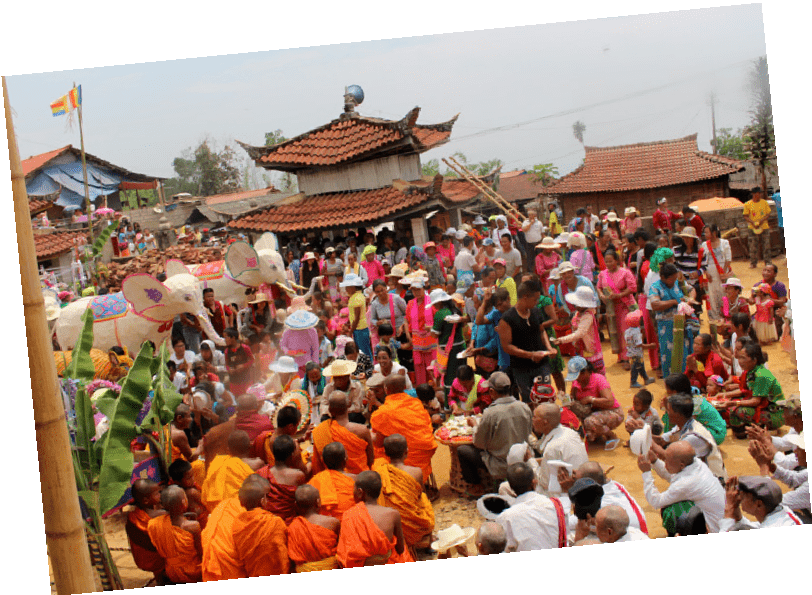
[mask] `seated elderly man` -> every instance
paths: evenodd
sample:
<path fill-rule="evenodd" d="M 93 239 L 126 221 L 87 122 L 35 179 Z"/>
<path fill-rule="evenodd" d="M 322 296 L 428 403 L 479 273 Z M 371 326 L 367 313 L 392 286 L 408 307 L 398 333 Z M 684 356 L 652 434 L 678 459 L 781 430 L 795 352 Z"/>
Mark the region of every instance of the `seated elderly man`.
<path fill-rule="evenodd" d="M 348 360 L 336 360 L 322 371 L 325 377 L 329 377 L 330 381 L 325 387 L 322 395 L 318 414 L 313 414 L 313 424 L 316 425 L 321 421 L 329 418 L 329 401 L 332 391 L 340 391 L 346 393 L 349 405 L 348 410 L 348 418 L 350 422 L 365 424 L 367 420 L 367 408 L 364 402 L 365 393 L 361 383 L 351 378 L 352 373 L 356 371 L 356 363 Z"/>
<path fill-rule="evenodd" d="M 763 475 L 772 474 L 773 478 L 787 485 L 792 490 L 783 495 L 783 504 L 789 508 L 805 516 L 808 521 L 812 516 L 810 509 L 810 496 L 804 434 L 787 434 L 785 438 L 787 442 L 795 447 L 793 453 L 789 455 L 779 452 L 772 442 L 769 435 L 765 430 L 760 434 L 754 433 L 755 439 L 751 439 L 748 450 L 758 464 Z"/>
<path fill-rule="evenodd" d="M 601 507 L 595 518 L 595 530 L 596 534 L 602 543 L 615 543 L 639 540 L 646 540 L 650 538 L 644 533 L 634 528 L 629 525 L 630 520 L 625 510 L 619 506 L 613 505 Z"/>
<path fill-rule="evenodd" d="M 653 467 L 660 476 L 670 482 L 669 488 L 664 492 L 660 493 L 655 486 L 651 471 L 651 460 L 656 458 L 651 450 L 648 457 L 642 454 L 638 458 L 638 466 L 643 475 L 645 498 L 653 508 L 660 510 L 666 521 L 666 510 L 670 510 L 675 520 L 678 513 L 673 505 L 681 503 L 692 502 L 703 512 L 710 532 L 719 532 L 719 521 L 723 516 L 725 504 L 725 491 L 719 480 L 702 460 L 697 457 L 693 447 L 689 442 L 680 440 L 669 445 L 665 451 L 664 462 L 657 459 Z M 664 524 L 671 535 L 675 532 L 675 527 Z"/>
<path fill-rule="evenodd" d="M 473 441 L 471 445 L 460 445 L 457 450 L 462 476 L 466 482 L 475 486 L 480 485 L 479 469 L 485 468 L 494 479 L 504 479 L 507 474 L 507 457 L 512 445 L 524 442 L 530 433 L 532 425 L 532 415 L 528 405 L 511 396 L 511 383 L 509 377 L 504 372 L 494 372 L 490 377 L 488 383 L 492 403 L 485 411 L 479 421 L 469 417 L 468 423 L 474 427 Z"/>
<path fill-rule="evenodd" d="M 589 460 L 583 441 L 577 432 L 561 424 L 561 410 L 556 403 L 543 403 L 536 407 L 533 413 L 532 427 L 534 435 L 538 438 L 534 448 L 541 456 L 538 469 L 538 486 L 537 491 L 545 495 L 559 497 L 565 495 L 565 491 L 559 486 L 555 491 L 550 491 L 550 477 L 551 469 L 547 462 L 552 461 L 561 461 L 569 464 L 574 470 Z M 552 471 L 557 474 L 557 469 Z"/>
<path fill-rule="evenodd" d="M 482 524 L 478 530 L 475 539 L 478 555 L 489 555 L 503 553 L 507 545 L 507 538 L 503 527 L 494 521 L 489 521 Z"/>
<path fill-rule="evenodd" d="M 768 477 L 754 476 L 752 477 L 732 477 L 727 481 L 725 494 L 726 498 L 724 518 L 720 522 L 720 533 L 744 528 L 753 529 L 801 525 L 799 518 L 782 503 L 782 493 L 780 487 Z M 756 518 L 756 523 L 742 517 L 742 510 Z"/>

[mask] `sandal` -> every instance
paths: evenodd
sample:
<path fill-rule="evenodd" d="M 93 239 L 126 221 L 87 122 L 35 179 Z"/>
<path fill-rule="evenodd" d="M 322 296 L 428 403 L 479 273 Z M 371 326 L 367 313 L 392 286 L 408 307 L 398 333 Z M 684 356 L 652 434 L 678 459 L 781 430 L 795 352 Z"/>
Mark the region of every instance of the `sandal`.
<path fill-rule="evenodd" d="M 610 440 L 606 441 L 604 450 L 606 451 L 610 451 L 615 449 L 619 446 L 620 442 L 619 438 L 617 438 Z"/>

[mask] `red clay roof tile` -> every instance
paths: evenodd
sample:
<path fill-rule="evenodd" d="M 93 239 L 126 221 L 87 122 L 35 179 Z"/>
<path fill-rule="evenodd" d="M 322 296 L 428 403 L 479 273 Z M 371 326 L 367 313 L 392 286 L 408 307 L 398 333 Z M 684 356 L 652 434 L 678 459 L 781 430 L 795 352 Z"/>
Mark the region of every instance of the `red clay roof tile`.
<path fill-rule="evenodd" d="M 21 161 L 21 165 L 24 176 L 27 176 L 32 172 L 41 167 L 54 158 L 58 156 L 67 150 L 72 149 L 71 145 L 67 145 L 67 146 L 51 151 L 37 155 Z"/>
<path fill-rule="evenodd" d="M 45 259 L 60 255 L 72 249 L 74 239 L 82 236 L 87 237 L 87 233 L 83 231 L 67 231 L 69 232 L 34 233 L 34 239 L 37 259 Z"/>
<path fill-rule="evenodd" d="M 498 193 L 509 202 L 513 202 L 537 198 L 539 194 L 543 192 L 545 187 L 535 181 L 535 177 L 523 170 L 501 173 L 499 179 Z"/>

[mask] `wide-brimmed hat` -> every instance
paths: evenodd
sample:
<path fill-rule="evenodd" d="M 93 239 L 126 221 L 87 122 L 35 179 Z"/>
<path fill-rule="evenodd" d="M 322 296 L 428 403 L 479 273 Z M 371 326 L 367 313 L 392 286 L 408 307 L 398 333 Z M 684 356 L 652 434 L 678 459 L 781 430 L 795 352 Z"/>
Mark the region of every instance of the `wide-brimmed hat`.
<path fill-rule="evenodd" d="M 353 273 L 349 273 L 344 276 L 344 280 L 338 285 L 341 287 L 363 287 L 364 285 L 363 279 L 360 276 Z"/>
<path fill-rule="evenodd" d="M 787 442 L 789 442 L 798 448 L 805 450 L 805 443 L 804 430 L 799 434 L 788 434 L 783 437 Z"/>
<path fill-rule="evenodd" d="M 315 260 L 315 256 L 313 252 L 308 251 L 302 256 L 301 261 L 311 260 Z"/>
<path fill-rule="evenodd" d="M 575 271 L 575 267 L 570 261 L 564 261 L 559 264 L 558 269 L 558 274 L 562 274 L 566 272 Z"/>
<path fill-rule="evenodd" d="M 686 225 L 681 232 L 676 235 L 686 238 L 691 237 L 689 238 L 699 239 L 695 228 L 691 225 Z"/>
<path fill-rule="evenodd" d="M 255 299 L 248 302 L 250 304 L 254 304 L 262 302 L 269 302 L 270 300 L 269 296 L 266 293 L 260 292 L 255 295 Z"/>
<path fill-rule="evenodd" d="M 284 322 L 284 325 L 291 330 L 305 330 L 313 328 L 318 324 L 319 320 L 318 315 L 306 310 L 296 310 L 295 312 L 289 313 Z"/>
<path fill-rule="evenodd" d="M 282 356 L 276 361 L 272 362 L 269 366 L 269 370 L 279 373 L 294 373 L 298 372 L 298 367 L 293 357 L 289 356 Z"/>
<path fill-rule="evenodd" d="M 569 359 L 567 366 L 567 375 L 565 379 L 568 382 L 572 382 L 576 380 L 582 371 L 587 368 L 587 363 L 586 359 L 580 356 L 575 356 Z"/>
<path fill-rule="evenodd" d="M 437 532 L 438 540 L 431 543 L 432 549 L 442 552 L 456 546 L 462 545 L 470 539 L 476 534 L 476 529 L 470 527 L 462 528 L 454 523 L 451 527 Z"/>
<path fill-rule="evenodd" d="M 625 207 L 624 214 L 626 216 L 628 216 L 632 214 L 639 214 L 639 213 L 636 208 L 637 207 L 631 206 L 626 208 Z"/>
<path fill-rule="evenodd" d="M 566 293 L 565 300 L 576 307 L 589 308 L 596 308 L 599 306 L 599 302 L 593 290 L 587 286 L 578 286 L 574 292 Z"/>
<path fill-rule="evenodd" d="M 323 370 L 323 375 L 329 377 L 333 377 L 348 376 L 355 372 L 357 365 L 356 361 L 341 359 L 336 359 Z"/>
<path fill-rule="evenodd" d="M 515 498 L 505 495 L 490 493 L 478 498 L 477 505 L 477 510 L 484 518 L 490 521 L 495 521 L 500 514 L 511 506 L 515 502 Z"/>
<path fill-rule="evenodd" d="M 606 216 L 606 220 L 610 222 L 614 222 L 619 221 L 619 217 L 618 216 L 614 211 L 610 211 Z"/>
<path fill-rule="evenodd" d="M 287 309 L 287 314 L 290 315 L 299 310 L 312 311 L 311 307 L 307 305 L 306 301 L 304 296 L 295 296 L 292 300 L 290 305 Z"/>
<path fill-rule="evenodd" d="M 555 268 L 551 269 L 548 275 L 548 280 L 551 280 L 556 281 L 561 279 L 559 269 L 559 267 L 553 267 Z"/>
<path fill-rule="evenodd" d="M 571 233 L 567 242 L 567 247 L 584 248 L 586 245 L 586 238 L 584 234 L 576 231 Z"/>
<path fill-rule="evenodd" d="M 487 221 L 484 220 L 481 216 L 477 216 L 473 221 L 473 225 L 477 226 L 482 225 L 487 225 Z"/>
<path fill-rule="evenodd" d="M 567 245 L 569 240 L 570 235 L 569 232 L 564 232 L 560 234 L 553 240 L 558 244 L 561 245 Z"/>
<path fill-rule="evenodd" d="M 448 301 L 452 299 L 448 293 L 442 289 L 438 288 L 430 292 L 429 296 L 430 300 L 430 305 L 434 305 L 441 302 Z"/>
<path fill-rule="evenodd" d="M 405 263 L 401 263 L 393 266 L 390 272 L 389 276 L 400 277 L 405 277 L 408 273 L 408 267 Z"/>
<path fill-rule="evenodd" d="M 429 248 L 436 248 L 436 243 L 432 241 L 429 241 L 425 243 L 424 242 L 423 249 L 425 251 Z"/>
<path fill-rule="evenodd" d="M 467 235 L 467 233 L 463 230 L 458 230 L 455 234 L 455 238 L 460 241 L 464 239 Z"/>
<path fill-rule="evenodd" d="M 412 288 L 416 288 L 425 289 L 426 281 L 420 276 L 416 276 L 409 279 L 408 285 Z"/>
<path fill-rule="evenodd" d="M 733 287 L 737 287 L 741 289 L 743 287 L 741 282 L 740 279 L 733 277 L 729 277 L 725 283 L 723 283 L 723 287 L 731 286 Z"/>
<path fill-rule="evenodd" d="M 460 227 L 458 231 L 463 231 L 467 233 L 472 231 L 472 226 L 467 223 L 463 223 Z"/>
<path fill-rule="evenodd" d="M 534 247 L 540 249 L 551 249 L 555 250 L 559 247 L 552 237 L 547 236 L 543 238 L 542 242 L 541 242 Z"/>

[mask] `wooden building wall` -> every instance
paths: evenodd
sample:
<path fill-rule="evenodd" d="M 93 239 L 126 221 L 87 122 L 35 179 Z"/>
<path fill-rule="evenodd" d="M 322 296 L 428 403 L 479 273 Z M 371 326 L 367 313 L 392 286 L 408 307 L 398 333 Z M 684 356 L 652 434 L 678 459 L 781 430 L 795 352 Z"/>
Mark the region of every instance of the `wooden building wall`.
<path fill-rule="evenodd" d="M 318 194 L 380 188 L 392 185 L 392 180 L 399 179 L 407 181 L 419 179 L 422 175 L 418 154 L 402 156 L 396 155 L 348 165 L 325 168 L 315 171 L 298 173 L 297 177 L 300 191 L 309 196 Z"/>

